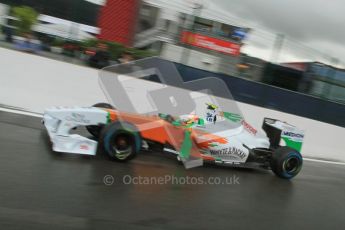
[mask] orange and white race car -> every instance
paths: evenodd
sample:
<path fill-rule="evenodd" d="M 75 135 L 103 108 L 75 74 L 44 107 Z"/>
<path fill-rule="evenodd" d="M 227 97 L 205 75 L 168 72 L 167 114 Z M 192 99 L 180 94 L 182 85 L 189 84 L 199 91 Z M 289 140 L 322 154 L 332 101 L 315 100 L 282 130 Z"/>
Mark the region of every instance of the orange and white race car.
<path fill-rule="evenodd" d="M 53 107 L 45 111 L 43 121 L 52 142 L 54 151 L 92 155 L 96 154 L 98 146 L 113 160 L 125 162 L 136 156 L 142 148 L 151 148 L 175 153 L 178 159 L 185 163 L 186 168 L 198 166 L 205 162 L 212 162 L 218 164 L 226 164 L 250 166 L 254 165 L 272 170 L 278 176 L 289 179 L 298 174 L 302 166 L 302 157 L 299 151 L 301 147 L 304 133 L 292 125 L 273 119 L 264 119 L 263 128 L 267 135 L 259 135 L 257 130 L 245 121 L 240 115 L 228 112 L 215 113 L 216 106 L 211 104 L 206 105 L 206 115 L 202 117 L 190 114 L 176 118 L 170 115 L 163 114 L 153 115 L 144 115 L 122 112 L 105 103 L 100 103 L 90 107 Z M 70 130 L 84 125 L 96 140 L 76 134 L 70 134 Z M 220 125 L 229 124 L 218 132 L 214 132 L 219 124 Z M 286 146 L 280 146 L 283 140 Z"/>

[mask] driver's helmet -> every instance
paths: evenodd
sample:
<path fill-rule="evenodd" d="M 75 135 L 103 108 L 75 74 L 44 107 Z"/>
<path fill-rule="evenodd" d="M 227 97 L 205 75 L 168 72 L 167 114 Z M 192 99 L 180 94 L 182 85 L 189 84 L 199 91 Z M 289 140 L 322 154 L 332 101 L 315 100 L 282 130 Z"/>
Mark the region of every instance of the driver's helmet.
<path fill-rule="evenodd" d="M 205 118 L 207 122 L 211 122 L 215 123 L 216 122 L 216 118 L 218 106 L 210 103 L 206 103 L 207 107 L 206 112 L 206 114 Z"/>

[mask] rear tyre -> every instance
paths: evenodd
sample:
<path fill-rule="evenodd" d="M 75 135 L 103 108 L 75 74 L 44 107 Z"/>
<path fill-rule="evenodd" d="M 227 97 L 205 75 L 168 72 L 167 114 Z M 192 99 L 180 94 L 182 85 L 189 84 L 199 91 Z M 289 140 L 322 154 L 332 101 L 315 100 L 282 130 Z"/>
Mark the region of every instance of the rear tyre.
<path fill-rule="evenodd" d="M 301 154 L 297 151 L 289 147 L 284 146 L 279 148 L 273 153 L 270 165 L 273 172 L 278 176 L 285 179 L 290 179 L 294 177 L 299 173 L 301 169 L 303 164 L 303 160 Z"/>
<path fill-rule="evenodd" d="M 86 128 L 90 134 L 96 138 L 99 138 L 101 131 L 104 126 L 105 125 L 88 125 L 90 126 L 86 126 Z M 107 103 L 98 103 L 92 106 L 93 107 L 109 109 L 114 109 L 116 108 Z"/>
<path fill-rule="evenodd" d="M 133 159 L 140 150 L 141 146 L 141 138 L 139 133 L 136 127 L 130 123 L 122 122 L 114 122 L 104 127 L 104 129 L 102 130 L 99 143 L 101 144 L 106 154 L 113 160 L 123 162 Z"/>

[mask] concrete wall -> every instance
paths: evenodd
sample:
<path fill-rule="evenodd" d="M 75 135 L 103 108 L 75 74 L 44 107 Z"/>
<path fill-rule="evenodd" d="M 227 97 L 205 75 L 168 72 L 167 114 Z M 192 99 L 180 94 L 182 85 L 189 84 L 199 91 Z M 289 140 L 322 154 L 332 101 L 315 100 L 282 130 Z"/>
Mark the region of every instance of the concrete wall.
<path fill-rule="evenodd" d="M 106 100 L 98 84 L 98 72 L 97 70 L 66 63 L 19 52 L 0 48 L 0 104 L 10 105 L 27 109 L 36 112 L 43 112 L 44 108 L 56 105 L 75 105 L 86 106 L 105 101 Z M 306 157 L 320 158 L 325 159 L 345 162 L 345 128 L 335 126 L 309 119 L 247 104 L 239 103 L 240 108 L 249 123 L 258 128 L 260 127 L 264 117 L 270 117 L 279 119 L 295 125 L 306 130 L 305 142 L 301 153 Z"/>
<path fill-rule="evenodd" d="M 54 105 L 87 105 L 106 100 L 98 86 L 97 70 L 63 62 L 53 60 L 33 55 L 0 48 L 0 104 L 4 104 L 8 105 L 21 107 L 36 112 L 42 112 L 47 107 Z"/>

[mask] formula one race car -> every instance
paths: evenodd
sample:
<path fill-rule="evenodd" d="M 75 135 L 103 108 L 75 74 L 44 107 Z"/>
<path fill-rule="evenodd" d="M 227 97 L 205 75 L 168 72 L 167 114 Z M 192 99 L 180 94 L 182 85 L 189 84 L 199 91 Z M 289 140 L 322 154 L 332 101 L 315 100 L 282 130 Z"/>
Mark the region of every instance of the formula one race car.
<path fill-rule="evenodd" d="M 241 124 L 238 128 L 225 130 L 219 133 L 209 133 L 207 129 L 211 129 L 218 124 L 214 119 L 221 115 L 213 116 L 211 120 L 206 117 L 202 118 L 194 115 L 190 115 L 177 119 L 170 115 L 160 114 L 156 116 L 146 116 L 121 112 L 112 108 L 109 104 L 101 103 L 91 107 L 57 107 L 45 110 L 43 121 L 53 144 L 53 150 L 59 152 L 67 152 L 91 155 L 95 155 L 97 150 L 97 141 L 75 134 L 68 134 L 73 127 L 86 126 L 87 130 L 96 138 L 109 157 L 117 161 L 127 161 L 131 159 L 141 150 L 144 140 L 148 146 L 162 146 L 175 152 L 180 160 L 185 160 L 192 156 L 193 157 L 222 164 L 231 164 L 238 165 L 254 163 L 265 168 L 271 168 L 274 173 L 281 177 L 289 179 L 298 174 L 302 165 L 302 157 L 299 151 L 301 147 L 303 138 L 303 132 L 288 124 L 277 120 L 265 118 L 262 129 L 266 131 L 267 137 L 257 137 L 257 131 L 238 115 L 225 112 L 221 113 L 225 117 L 217 119 L 227 119 L 231 122 L 236 122 Z M 280 146 L 280 140 L 284 140 L 287 146 Z"/>
<path fill-rule="evenodd" d="M 239 111 L 224 111 L 218 104 L 206 102 L 198 97 L 195 102 L 203 105 L 193 109 L 191 113 L 180 115 L 164 113 L 150 114 L 137 113 L 115 109 L 112 105 L 105 103 L 100 103 L 90 107 L 55 107 L 45 110 L 43 122 L 48 132 L 54 151 L 92 155 L 96 154 L 98 147 L 104 151 L 111 159 L 122 162 L 126 162 L 136 156 L 142 148 L 160 149 L 175 153 L 178 160 L 182 161 L 186 168 L 198 166 L 205 162 L 212 162 L 218 164 L 224 164 L 244 166 L 256 166 L 271 170 L 278 176 L 282 178 L 291 179 L 300 172 L 303 160 L 300 152 L 304 136 L 304 132 L 293 126 L 275 119 L 265 118 L 262 127 L 265 132 L 260 132 L 249 124 L 243 117 Z M 72 129 L 83 125 L 94 138 L 92 139 L 76 134 L 69 134 Z M 130 86 L 139 85 L 143 88 L 143 83 Z M 111 94 L 106 92 L 107 97 Z"/>

